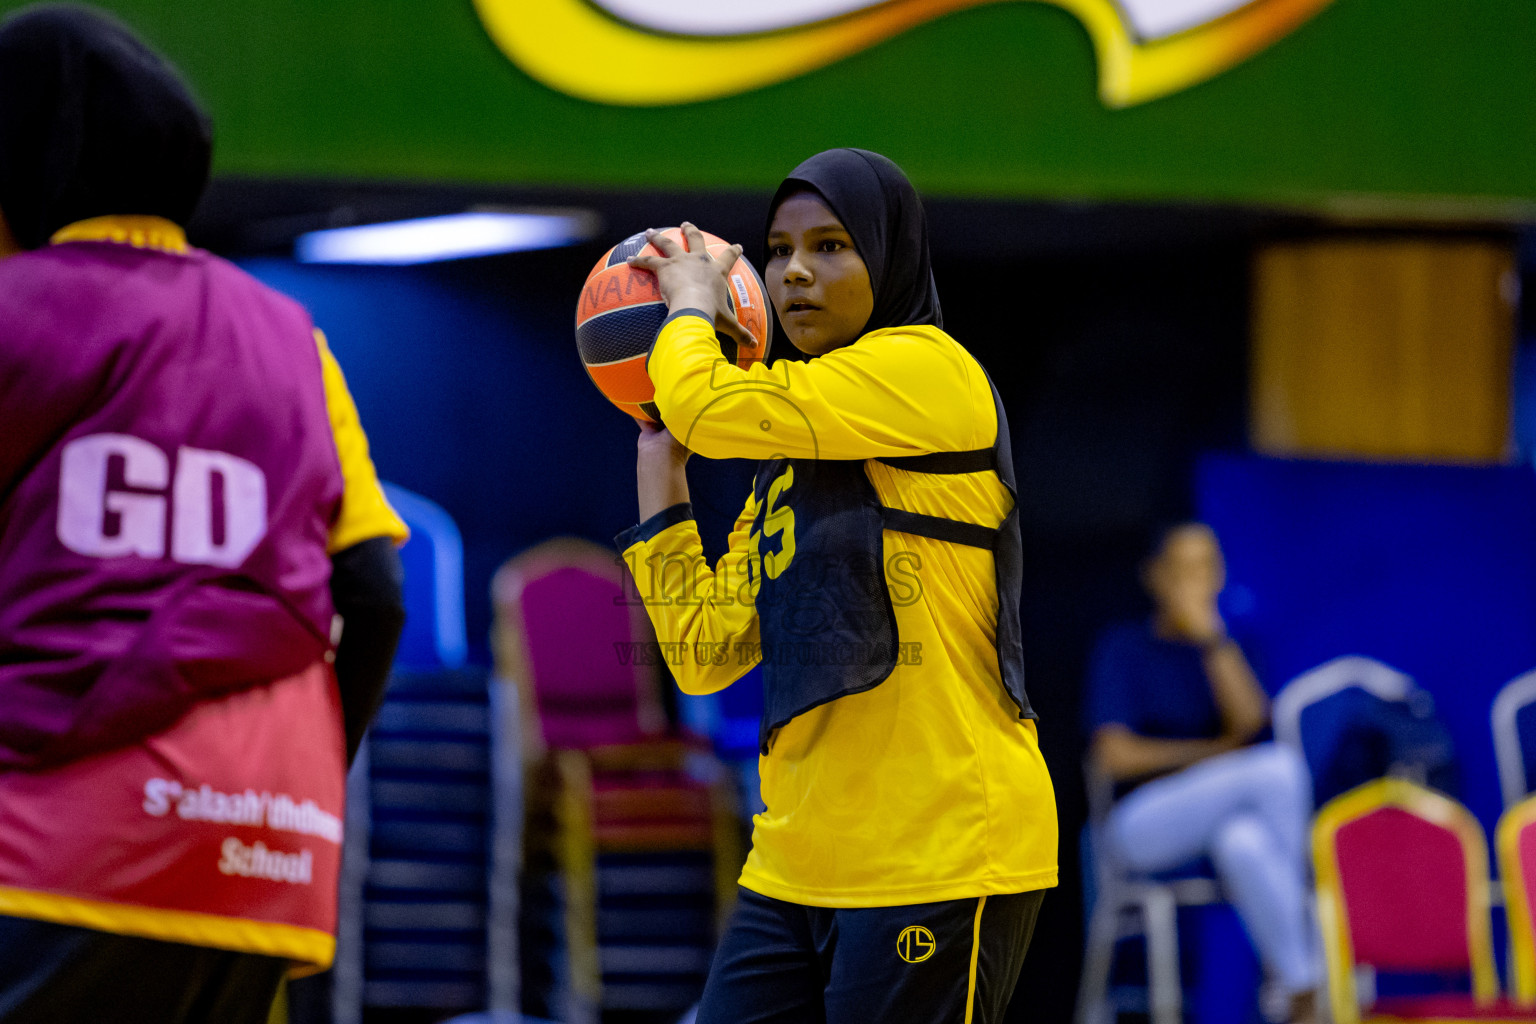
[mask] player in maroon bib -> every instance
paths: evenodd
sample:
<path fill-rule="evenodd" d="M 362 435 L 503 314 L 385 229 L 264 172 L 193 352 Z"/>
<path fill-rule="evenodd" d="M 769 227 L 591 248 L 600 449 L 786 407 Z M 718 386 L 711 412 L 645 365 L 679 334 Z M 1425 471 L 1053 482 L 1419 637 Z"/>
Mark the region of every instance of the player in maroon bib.
<path fill-rule="evenodd" d="M 260 1021 L 289 963 L 323 967 L 332 959 L 347 755 L 375 701 L 400 625 L 396 542 L 405 536 L 371 473 L 344 466 L 360 439 L 333 430 L 345 390 L 305 311 L 228 263 L 187 245 L 183 231 L 209 172 L 210 126 L 173 70 L 116 22 L 77 6 L 27 10 L 0 25 L 0 441 L 0 1020 Z M 346 616 L 348 647 L 336 650 L 340 611 Z"/>

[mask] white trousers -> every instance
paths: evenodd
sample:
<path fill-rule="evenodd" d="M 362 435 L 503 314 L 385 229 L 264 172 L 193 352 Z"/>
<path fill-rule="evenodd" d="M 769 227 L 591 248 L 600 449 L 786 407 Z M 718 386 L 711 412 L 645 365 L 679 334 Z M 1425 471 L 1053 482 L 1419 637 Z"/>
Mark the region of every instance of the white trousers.
<path fill-rule="evenodd" d="M 1211 757 L 1178 772 L 1144 784 L 1127 795 L 1110 811 L 1106 832 L 1119 861 L 1134 871 L 1148 873 L 1170 870 L 1200 857 L 1208 857 L 1268 971 L 1288 993 L 1314 988 L 1318 983 L 1315 934 L 1309 907 L 1306 869 L 1311 808 L 1310 777 L 1296 752 L 1272 742 Z"/>

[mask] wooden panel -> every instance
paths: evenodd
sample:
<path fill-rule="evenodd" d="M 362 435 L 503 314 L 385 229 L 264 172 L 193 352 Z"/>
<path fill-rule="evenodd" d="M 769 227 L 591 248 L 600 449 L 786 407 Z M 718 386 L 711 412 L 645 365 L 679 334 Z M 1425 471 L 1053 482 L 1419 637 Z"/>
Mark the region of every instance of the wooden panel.
<path fill-rule="evenodd" d="M 1267 454 L 1424 461 L 1503 462 L 1508 452 L 1514 331 L 1514 247 L 1498 241 L 1470 239 L 1380 238 L 1315 240 L 1272 244 L 1259 251 L 1255 266 L 1250 430 L 1255 448 Z"/>

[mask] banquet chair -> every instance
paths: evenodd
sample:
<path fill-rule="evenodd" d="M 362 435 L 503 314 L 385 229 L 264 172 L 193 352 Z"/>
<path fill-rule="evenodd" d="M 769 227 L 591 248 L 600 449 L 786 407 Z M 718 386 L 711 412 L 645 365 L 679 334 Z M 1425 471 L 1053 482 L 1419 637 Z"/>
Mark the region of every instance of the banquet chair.
<path fill-rule="evenodd" d="M 1509 681 L 1498 693 L 1491 708 L 1491 725 L 1504 808 L 1512 808 L 1536 787 L 1536 756 L 1528 756 L 1536 753 L 1536 669 Z"/>
<path fill-rule="evenodd" d="M 1119 861 L 1103 834 L 1112 801 L 1113 785 L 1109 777 L 1089 766 L 1086 773 L 1090 818 L 1084 833 L 1094 876 L 1094 898 L 1087 929 L 1087 944 L 1077 1003 L 1076 1024 L 1113 1024 L 1120 1009 L 1143 1009 L 1124 1005 L 1110 984 L 1118 942 L 1139 936 L 1145 940 L 1147 976 L 1146 1010 L 1152 1024 L 1182 1024 L 1183 1011 L 1178 908 L 1204 906 L 1226 902 L 1209 863 L 1195 863 L 1171 872 L 1151 874 L 1135 873 Z"/>
<path fill-rule="evenodd" d="M 1536 896 L 1536 795 L 1515 803 L 1503 813 L 1496 828 L 1495 843 L 1507 918 L 1509 939 L 1510 985 L 1515 1001 L 1522 1006 L 1536 1006 L 1536 907 L 1532 904 Z"/>
<path fill-rule="evenodd" d="M 1487 848 L 1480 825 L 1465 807 L 1448 797 L 1402 779 L 1384 778 L 1363 785 L 1329 802 L 1318 813 L 1313 830 L 1313 853 L 1333 1024 L 1400 1021 L 1536 1020 L 1536 1016 L 1500 999 L 1491 935 Z M 1468 991 L 1444 994 L 1375 996 L 1377 974 L 1435 979 L 1451 976 L 1465 979 Z"/>

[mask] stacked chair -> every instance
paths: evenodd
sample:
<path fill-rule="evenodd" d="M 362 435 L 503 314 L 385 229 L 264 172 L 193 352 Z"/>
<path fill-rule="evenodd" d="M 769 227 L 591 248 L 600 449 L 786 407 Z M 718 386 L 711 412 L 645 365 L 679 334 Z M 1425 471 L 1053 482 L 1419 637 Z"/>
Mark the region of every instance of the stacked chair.
<path fill-rule="evenodd" d="M 611 551 L 572 537 L 539 544 L 503 565 L 493 583 L 497 683 L 521 706 L 526 802 L 522 936 L 523 1009 L 574 1024 L 595 1020 L 602 1010 L 683 1012 L 700 995 L 720 922 L 733 900 L 741 846 L 731 782 L 705 741 L 668 729 L 659 696 L 655 651 L 646 613 L 627 586 L 624 565 Z"/>
<path fill-rule="evenodd" d="M 390 486 L 386 492 L 413 532 L 403 550 L 409 620 L 382 707 L 350 773 L 337 960 L 331 992 L 335 1024 L 357 1024 L 365 1007 L 394 1010 L 395 1019 L 437 1020 L 455 1011 L 517 1010 L 517 878 L 521 842 L 521 790 L 517 706 L 498 703 L 485 670 L 465 666 L 461 540 L 448 514 L 425 499 Z"/>

